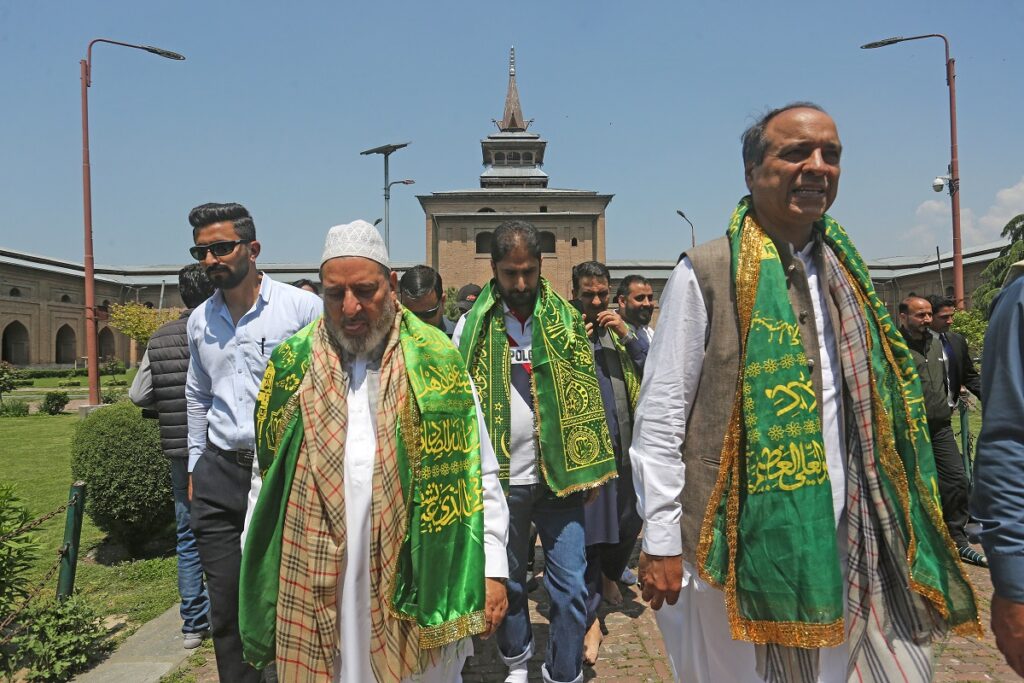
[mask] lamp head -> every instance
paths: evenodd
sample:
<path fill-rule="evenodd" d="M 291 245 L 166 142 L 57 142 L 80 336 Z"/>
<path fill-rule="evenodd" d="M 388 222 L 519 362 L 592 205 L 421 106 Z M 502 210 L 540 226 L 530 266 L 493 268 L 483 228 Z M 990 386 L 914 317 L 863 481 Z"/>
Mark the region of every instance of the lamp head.
<path fill-rule="evenodd" d="M 166 58 L 174 60 L 182 61 L 186 59 L 185 56 L 175 52 L 152 46 L 138 46 L 142 49 L 146 51 L 160 56 Z"/>
<path fill-rule="evenodd" d="M 895 36 L 872 42 L 859 46 L 863 49 L 872 49 L 879 48 L 894 44 L 902 41 L 905 39 L 900 36 Z"/>

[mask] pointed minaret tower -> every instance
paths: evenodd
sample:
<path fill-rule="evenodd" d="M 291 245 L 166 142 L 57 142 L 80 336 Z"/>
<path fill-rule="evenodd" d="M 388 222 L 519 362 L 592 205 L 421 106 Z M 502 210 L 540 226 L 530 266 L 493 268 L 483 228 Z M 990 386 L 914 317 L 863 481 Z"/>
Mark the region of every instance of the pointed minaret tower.
<path fill-rule="evenodd" d="M 485 170 L 480 177 L 481 188 L 547 188 L 549 176 L 541 170 L 546 143 L 538 134 L 526 132 L 532 120 L 524 120 L 516 81 L 515 52 L 513 46 L 510 51 L 509 77 L 503 117 L 501 121 L 494 121 L 500 131 L 481 141 Z"/>

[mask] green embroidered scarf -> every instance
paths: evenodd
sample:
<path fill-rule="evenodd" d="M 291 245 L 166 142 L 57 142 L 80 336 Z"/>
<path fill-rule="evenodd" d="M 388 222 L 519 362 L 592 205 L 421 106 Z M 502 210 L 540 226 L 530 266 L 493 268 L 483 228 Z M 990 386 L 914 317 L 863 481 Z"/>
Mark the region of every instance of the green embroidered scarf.
<path fill-rule="evenodd" d="M 536 440 L 540 467 L 546 483 L 556 495 L 564 497 L 578 491 L 596 487 L 617 476 L 616 466 L 591 350 L 580 313 L 553 290 L 546 279 L 541 278 L 533 315 L 531 358 Z M 460 350 L 479 393 L 485 420 L 499 462 L 502 485 L 508 485 L 510 457 L 510 344 L 504 321 L 504 311 L 495 284 L 492 280 L 484 288 L 467 317 L 460 340 Z"/>
<path fill-rule="evenodd" d="M 396 422 L 396 463 L 407 520 L 406 535 L 388 581 L 389 611 L 394 618 L 417 623 L 420 648 L 436 648 L 485 630 L 483 611 L 485 602 L 483 500 L 478 421 L 469 378 L 459 353 L 444 334 L 402 309 L 398 336 L 413 401 L 406 401 Z M 297 392 L 309 367 L 318 320 L 275 348 L 258 394 L 255 418 L 257 455 L 264 484 L 250 524 L 241 566 L 239 619 L 245 659 L 260 668 L 274 661 L 279 584 L 285 571 L 281 564 L 284 520 L 305 430 Z"/>
<path fill-rule="evenodd" d="M 728 228 L 741 341 L 740 372 L 732 418 L 723 447 L 718 480 L 705 515 L 697 557 L 702 577 L 725 591 L 734 638 L 808 648 L 838 645 L 845 639 L 842 577 L 838 563 L 832 494 L 825 457 L 819 408 L 777 248 L 748 212 L 751 206 L 749 196 L 739 203 Z M 973 595 L 951 548 L 938 508 L 935 468 L 913 359 L 881 300 L 876 296 L 867 269 L 842 227 L 827 215 L 814 228 L 822 232 L 824 247 L 834 252 L 861 306 L 869 337 L 864 340 L 869 383 L 874 386 L 874 452 L 862 453 L 867 464 L 878 469 L 886 499 L 891 503 L 906 542 L 911 589 L 927 598 L 952 625 L 973 629 L 977 612 L 949 596 Z"/>

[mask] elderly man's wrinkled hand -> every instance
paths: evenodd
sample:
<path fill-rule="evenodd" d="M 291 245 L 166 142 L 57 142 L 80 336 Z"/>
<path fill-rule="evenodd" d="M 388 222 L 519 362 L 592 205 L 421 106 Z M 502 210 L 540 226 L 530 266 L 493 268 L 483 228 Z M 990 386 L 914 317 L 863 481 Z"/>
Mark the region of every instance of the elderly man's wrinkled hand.
<path fill-rule="evenodd" d="M 639 560 L 638 574 L 641 587 L 643 600 L 649 603 L 652 609 L 659 610 L 666 601 L 671 606 L 677 602 L 681 588 L 682 576 L 682 556 L 656 556 L 641 552 Z"/>
<path fill-rule="evenodd" d="M 996 639 L 996 644 L 1008 663 L 1020 677 L 1024 677 L 1024 604 L 1012 601 L 993 594 L 991 606 L 991 627 Z"/>
<path fill-rule="evenodd" d="M 487 628 L 480 636 L 484 639 L 489 638 L 497 629 L 503 620 L 508 609 L 507 594 L 505 583 L 501 579 L 486 578 L 485 617 Z"/>

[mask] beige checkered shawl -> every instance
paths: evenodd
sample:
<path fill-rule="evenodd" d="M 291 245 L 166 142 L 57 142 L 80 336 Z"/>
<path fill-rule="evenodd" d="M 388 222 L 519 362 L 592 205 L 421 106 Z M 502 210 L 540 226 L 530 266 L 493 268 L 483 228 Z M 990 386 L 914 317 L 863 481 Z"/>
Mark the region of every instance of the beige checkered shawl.
<path fill-rule="evenodd" d="M 343 472 L 346 439 L 348 378 L 321 322 L 313 342 L 311 366 L 297 392 L 305 433 L 286 510 L 283 534 L 280 591 L 277 604 L 276 659 L 280 681 L 312 682 L 331 681 L 340 642 L 336 596 L 344 568 L 346 534 Z M 398 335 L 398 315 L 383 354 L 377 403 L 377 449 L 373 477 L 370 555 L 371 663 L 377 682 L 395 683 L 432 665 L 439 651 L 419 649 L 417 625 L 394 618 L 388 610 L 397 558 L 406 529 L 402 490 L 396 465 L 396 424 L 410 391 Z"/>

